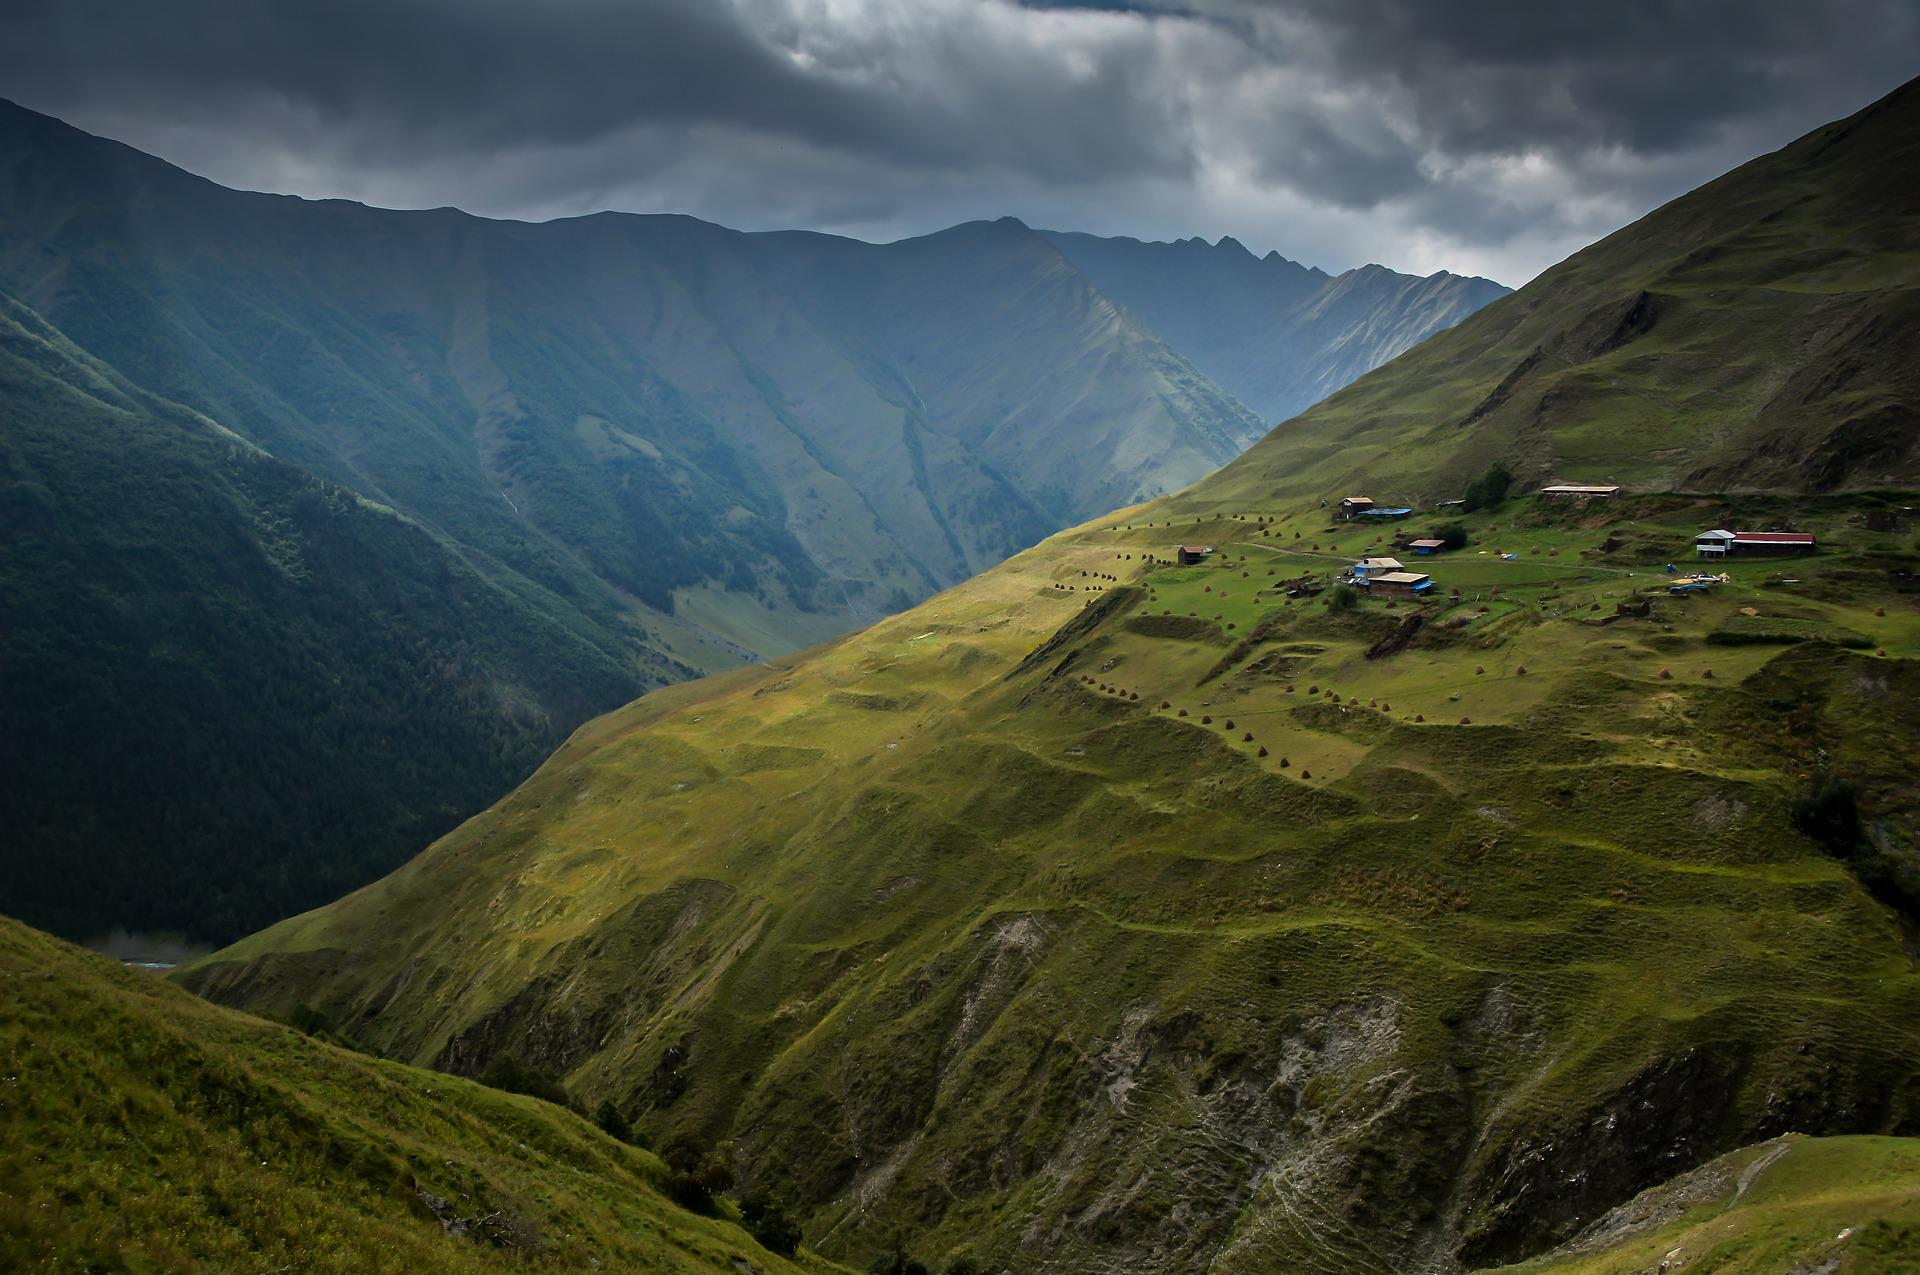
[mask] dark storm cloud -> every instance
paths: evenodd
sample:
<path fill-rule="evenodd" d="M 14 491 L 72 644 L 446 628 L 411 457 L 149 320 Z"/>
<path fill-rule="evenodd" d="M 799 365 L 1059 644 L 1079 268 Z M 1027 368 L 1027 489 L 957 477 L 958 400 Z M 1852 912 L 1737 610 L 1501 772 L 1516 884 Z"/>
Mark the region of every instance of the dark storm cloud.
<path fill-rule="evenodd" d="M 158 4 L 129 0 L 28 0 L 1 21 L 0 77 L 28 94 L 214 118 L 249 109 L 303 115 L 320 128 L 343 130 L 361 154 L 402 157 L 416 151 L 583 145 L 629 128 L 713 124 L 827 145 L 903 166 L 949 166 L 990 162 L 1067 179 L 1139 170 L 1178 170 L 1189 158 L 1138 77 L 1143 66 L 1124 49 L 1107 49 L 1082 75 L 1062 77 L 1030 48 L 930 23 L 883 23 L 818 33 L 796 9 L 705 0 L 567 0 L 549 5 L 482 0 L 328 0 L 327 4 L 208 0 Z M 921 36 L 936 41 L 912 50 L 920 67 L 901 67 L 899 55 Z"/>
<path fill-rule="evenodd" d="M 494 215 L 544 216 L 609 207 L 680 210 L 748 226 L 799 224 L 879 236 L 1009 212 L 1033 221 L 1148 235 L 1223 233 L 1336 268 L 1369 258 L 1423 271 L 1444 265 L 1519 279 L 1660 201 L 1892 88 L 1920 64 L 1920 0 L 1654 0 L 1604 5 L 1406 0 L 1179 0 L 1140 4 L 978 0 L 574 0 L 347 0 L 329 4 L 215 0 L 14 0 L 0 15 L 0 93 L 151 150 L 227 183 L 411 205 L 456 204 Z"/>
<path fill-rule="evenodd" d="M 1822 4 L 1760 0 L 1648 0 L 1619 4 L 1555 4 L 1524 0 L 1453 0 L 1303 0 L 1290 8 L 1328 32 L 1334 63 L 1358 77 L 1409 89 L 1435 142 L 1447 147 L 1500 148 L 1516 143 L 1611 144 L 1658 151 L 1696 143 L 1728 122 L 1805 100 L 1809 94 L 1856 101 L 1862 78 L 1901 80 L 1916 69 L 1916 6 L 1908 0 L 1826 0 Z M 1231 5 L 1224 12 L 1254 23 L 1274 6 Z"/>

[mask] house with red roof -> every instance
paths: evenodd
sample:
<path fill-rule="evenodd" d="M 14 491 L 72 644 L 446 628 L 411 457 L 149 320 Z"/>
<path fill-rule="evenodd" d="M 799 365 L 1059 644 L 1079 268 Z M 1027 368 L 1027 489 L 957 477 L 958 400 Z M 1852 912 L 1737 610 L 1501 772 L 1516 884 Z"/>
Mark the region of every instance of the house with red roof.
<path fill-rule="evenodd" d="M 1723 558 L 1733 556 L 1789 556 L 1814 552 L 1817 546 L 1815 535 L 1808 533 L 1770 531 L 1766 532 L 1739 532 L 1717 529 L 1701 533 L 1696 539 L 1697 554 L 1703 558 Z"/>

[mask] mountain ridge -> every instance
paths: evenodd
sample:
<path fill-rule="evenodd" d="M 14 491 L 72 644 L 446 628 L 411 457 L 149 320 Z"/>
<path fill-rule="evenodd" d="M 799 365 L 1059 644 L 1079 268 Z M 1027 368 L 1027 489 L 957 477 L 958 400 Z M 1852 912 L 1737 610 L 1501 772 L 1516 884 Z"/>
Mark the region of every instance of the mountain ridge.
<path fill-rule="evenodd" d="M 1920 82 L 1911 82 L 1862 111 L 1749 162 L 1569 257 L 1515 293 L 1521 302 L 1470 319 L 1305 411 L 1230 464 L 1214 490 L 1244 494 L 1384 483 L 1396 498 L 1450 499 L 1494 460 L 1506 460 L 1523 481 L 1612 481 L 1659 490 L 1821 491 L 1911 487 L 1920 479 L 1916 306 L 1920 306 L 1920 228 L 1899 178 L 1920 158 Z"/>
<path fill-rule="evenodd" d="M 1510 291 L 1490 280 L 1443 271 L 1424 277 L 1405 275 L 1373 262 L 1334 275 L 1284 258 L 1275 251 L 1258 258 L 1229 235 L 1212 244 L 1198 237 L 1168 242 L 1098 237 L 1076 232 L 1041 231 L 1101 287 L 1194 357 L 1199 368 L 1269 422 L 1284 419 Z M 1259 274 L 1248 276 L 1244 263 L 1254 263 Z"/>

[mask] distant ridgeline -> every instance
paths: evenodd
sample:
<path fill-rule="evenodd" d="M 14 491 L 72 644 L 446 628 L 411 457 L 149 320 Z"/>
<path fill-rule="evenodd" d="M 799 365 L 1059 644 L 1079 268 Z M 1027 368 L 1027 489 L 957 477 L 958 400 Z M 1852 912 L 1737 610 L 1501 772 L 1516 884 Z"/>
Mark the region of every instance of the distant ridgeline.
<path fill-rule="evenodd" d="M 1195 364 L 1232 376 L 1252 345 L 1300 385 L 1351 377 L 1351 324 L 1392 330 L 1375 360 L 1487 298 L 1491 284 L 1363 273 L 1380 295 L 1366 307 L 1307 317 L 1292 273 L 1335 291 L 1343 282 L 1222 248 L 1210 274 L 1139 281 L 1090 260 L 1102 241 L 1062 242 L 1005 219 L 882 247 L 816 234 L 740 234 L 684 217 L 606 215 L 535 225 L 235 192 L 31 112 L 0 102 L 0 340 L 8 369 L 0 390 L 0 591 L 4 721 L 2 907 L 73 936 L 112 924 L 227 937 L 364 883 L 518 780 L 577 724 L 654 686 L 804 647 L 913 604 L 1071 523 L 1199 479 L 1258 438 L 1276 397 L 1245 381 L 1251 412 Z M 1230 285 L 1246 322 L 1205 326 L 1185 317 Z M 1158 253 L 1168 245 L 1114 244 L 1109 254 Z"/>

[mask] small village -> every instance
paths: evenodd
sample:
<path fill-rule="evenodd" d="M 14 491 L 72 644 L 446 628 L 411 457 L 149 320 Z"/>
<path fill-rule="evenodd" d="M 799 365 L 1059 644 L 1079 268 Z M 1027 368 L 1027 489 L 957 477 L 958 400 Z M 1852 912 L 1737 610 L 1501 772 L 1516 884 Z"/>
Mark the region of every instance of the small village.
<path fill-rule="evenodd" d="M 1292 597 L 1318 595 L 1329 583 L 1356 591 L 1360 597 L 1389 603 L 1419 602 L 1436 595 L 1437 580 L 1417 561 L 1411 565 L 1395 555 L 1405 554 L 1414 559 L 1433 559 L 1468 549 L 1466 530 L 1457 523 L 1421 531 L 1375 537 L 1384 550 L 1367 552 L 1328 572 L 1307 573 L 1276 588 Z M 1715 527 L 1694 536 L 1692 558 L 1717 567 L 1732 558 L 1784 558 L 1816 553 L 1819 543 L 1813 533 L 1774 529 L 1733 531 Z M 1417 516 L 1414 506 L 1382 504 L 1367 496 L 1347 495 L 1331 504 L 1330 536 L 1344 526 L 1402 522 Z M 1700 568 L 1684 569 L 1669 561 L 1651 589 L 1675 595 L 1702 592 L 1729 580 L 1723 572 L 1716 574 Z M 1613 501 L 1622 495 L 1622 487 L 1614 484 L 1555 483 L 1538 488 L 1537 499 L 1552 504 Z M 1183 567 L 1204 564 L 1217 552 L 1211 544 L 1183 544 L 1175 547 L 1172 562 Z M 1469 502 L 1454 498 L 1434 504 L 1428 512 L 1435 517 L 1464 513 Z M 1522 552 L 1495 550 L 1491 554 L 1501 561 L 1517 561 Z M 1256 523 L 1263 536 L 1271 534 L 1267 524 Z M 1461 593 L 1457 589 L 1446 595 L 1457 602 Z M 1477 556 L 1489 556 L 1489 549 L 1476 549 Z M 1686 556 L 1677 544 L 1676 557 Z"/>
<path fill-rule="evenodd" d="M 1317 786 L 1346 780 L 1380 729 L 1441 726 L 1505 728 L 1549 711 L 1574 670 L 1605 670 L 1657 704 L 1681 683 L 1703 688 L 1737 682 L 1795 643 L 1826 644 L 1880 659 L 1899 638 L 1897 615 L 1856 602 L 1858 554 L 1901 535 L 1912 511 L 1873 502 L 1755 500 L 1632 491 L 1614 483 L 1558 483 L 1442 501 L 1388 500 L 1349 491 L 1280 510 L 1197 510 L 1171 521 L 1117 522 L 1102 530 L 1106 550 L 1057 564 L 1045 589 L 1088 596 L 1089 621 L 1109 633 L 1103 658 L 1076 677 L 1087 693 L 1210 732 L 1263 766 Z"/>

